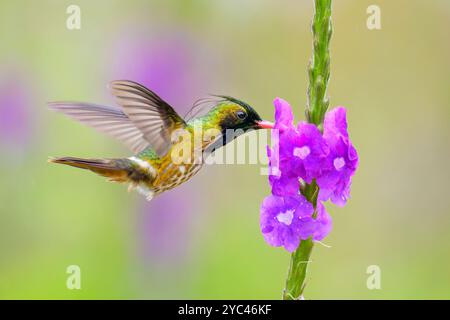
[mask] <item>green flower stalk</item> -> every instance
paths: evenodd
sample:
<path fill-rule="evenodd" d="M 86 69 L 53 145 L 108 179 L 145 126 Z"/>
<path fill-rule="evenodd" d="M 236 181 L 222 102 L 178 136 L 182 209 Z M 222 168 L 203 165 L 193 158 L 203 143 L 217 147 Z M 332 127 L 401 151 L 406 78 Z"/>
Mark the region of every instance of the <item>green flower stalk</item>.
<path fill-rule="evenodd" d="M 308 102 L 306 110 L 306 118 L 309 123 L 314 123 L 318 128 L 323 128 L 324 117 L 329 105 L 329 99 L 327 95 L 327 90 L 330 74 L 330 60 L 329 45 L 332 34 L 331 13 L 331 0 L 315 0 L 315 11 L 312 24 L 313 42 L 313 51 L 308 71 L 309 73 Z M 285 287 L 283 294 L 283 299 L 290 300 L 303 299 L 303 292 L 305 288 L 307 271 L 314 243 L 312 238 L 301 241 L 299 247 L 292 254 Z M 315 210 L 313 216 L 315 218 L 317 214 L 317 197 L 319 192 L 319 188 L 314 179 L 311 184 L 308 184 L 301 187 L 302 193 L 313 206 Z"/>
<path fill-rule="evenodd" d="M 312 24 L 313 42 L 313 47 L 312 58 L 308 70 L 309 74 L 308 103 L 306 113 L 306 117 L 309 122 L 322 127 L 325 114 L 329 105 L 329 100 L 327 94 L 327 90 L 330 74 L 330 58 L 329 45 L 332 34 L 331 11 L 331 0 L 315 0 L 315 12 Z"/>

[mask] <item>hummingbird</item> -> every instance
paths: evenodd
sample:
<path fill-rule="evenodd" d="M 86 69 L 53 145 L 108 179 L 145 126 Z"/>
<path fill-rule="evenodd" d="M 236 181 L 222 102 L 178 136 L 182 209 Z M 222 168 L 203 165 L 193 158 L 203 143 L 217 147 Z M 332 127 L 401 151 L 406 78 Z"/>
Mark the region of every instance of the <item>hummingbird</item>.
<path fill-rule="evenodd" d="M 271 122 L 262 120 L 258 114 L 249 104 L 229 96 L 214 96 L 218 99 L 206 114 L 187 120 L 179 115 L 174 108 L 149 89 L 139 83 L 127 80 L 111 81 L 109 87 L 120 108 L 81 102 L 50 102 L 49 107 L 102 132 L 110 135 L 122 142 L 134 153 L 129 158 L 92 158 L 88 159 L 73 157 L 51 157 L 49 162 L 67 165 L 78 168 L 89 170 L 114 182 L 128 184 L 128 191 L 135 189 L 150 200 L 155 196 L 173 188 L 188 180 L 199 171 L 204 162 L 203 158 L 232 140 L 225 138 L 230 129 L 236 133 L 233 139 L 247 130 L 270 129 L 274 126 Z M 211 132 L 208 138 L 204 139 L 205 132 Z M 200 143 L 195 143 L 200 137 Z"/>

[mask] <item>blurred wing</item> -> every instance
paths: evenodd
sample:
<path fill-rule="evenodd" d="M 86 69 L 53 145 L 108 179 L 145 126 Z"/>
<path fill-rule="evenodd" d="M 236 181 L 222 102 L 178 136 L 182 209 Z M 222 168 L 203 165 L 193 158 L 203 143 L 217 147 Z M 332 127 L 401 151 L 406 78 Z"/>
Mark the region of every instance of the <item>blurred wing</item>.
<path fill-rule="evenodd" d="M 186 122 L 196 117 L 204 115 L 208 112 L 215 106 L 219 104 L 220 102 L 224 101 L 223 99 L 219 99 L 215 96 L 211 96 L 211 97 L 202 98 L 195 101 L 193 105 L 187 113 L 185 114 L 184 118 Z"/>
<path fill-rule="evenodd" d="M 144 138 L 142 133 L 123 111 L 115 108 L 88 103 L 70 102 L 49 102 L 49 107 L 54 110 L 65 114 L 74 119 L 79 121 L 84 124 L 94 128 L 100 131 L 108 134 L 116 138 L 123 143 L 135 153 L 139 153 L 149 146 L 149 143 Z"/>
<path fill-rule="evenodd" d="M 174 130 L 185 127 L 186 123 L 169 104 L 164 101 L 152 91 L 137 83 L 130 81 L 122 80 L 124 81 L 113 81 L 110 86 L 112 94 L 117 98 L 118 102 L 122 107 L 124 112 L 128 117 L 141 132 L 150 145 L 160 156 L 165 154 L 171 145 L 171 135 Z"/>

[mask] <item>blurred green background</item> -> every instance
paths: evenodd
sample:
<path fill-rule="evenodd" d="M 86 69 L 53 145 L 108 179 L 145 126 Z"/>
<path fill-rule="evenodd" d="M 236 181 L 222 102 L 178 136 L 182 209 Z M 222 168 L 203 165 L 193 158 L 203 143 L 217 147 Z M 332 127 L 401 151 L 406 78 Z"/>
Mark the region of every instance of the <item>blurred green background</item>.
<path fill-rule="evenodd" d="M 46 163 L 48 156 L 112 157 L 129 155 L 128 151 L 112 139 L 46 109 L 46 101 L 75 100 L 112 104 L 105 84 L 114 79 L 127 78 L 145 83 L 182 111 L 186 111 L 193 101 L 210 93 L 230 94 L 250 103 L 266 118 L 273 119 L 272 99 L 280 95 L 294 106 L 297 119 L 303 118 L 307 84 L 306 69 L 311 52 L 310 23 L 313 11 L 312 1 L 264 0 L 160 1 L 0 1 L 0 271 L 0 298 L 63 299 L 105 299 L 219 298 L 280 299 L 290 257 L 284 249 L 267 246 L 259 230 L 259 205 L 270 190 L 257 165 L 208 166 L 189 182 L 147 204 L 141 196 L 87 172 Z M 350 134 L 360 156 L 360 167 L 353 180 L 352 198 L 345 208 L 327 207 L 335 222 L 331 235 L 323 241 L 332 248 L 315 246 L 305 295 L 307 299 L 329 298 L 355 299 L 450 298 L 450 143 L 450 41 L 450 4 L 448 0 L 377 0 L 381 10 L 382 30 L 369 31 L 366 26 L 368 0 L 340 0 L 333 3 L 332 74 L 329 91 L 332 106 L 347 106 Z M 81 290 L 66 289 L 66 268 L 73 264 L 81 267 Z M 81 30 L 66 29 L 67 7 L 73 3 L 81 7 Z M 381 290 L 367 290 L 367 266 L 378 265 L 381 269 Z"/>

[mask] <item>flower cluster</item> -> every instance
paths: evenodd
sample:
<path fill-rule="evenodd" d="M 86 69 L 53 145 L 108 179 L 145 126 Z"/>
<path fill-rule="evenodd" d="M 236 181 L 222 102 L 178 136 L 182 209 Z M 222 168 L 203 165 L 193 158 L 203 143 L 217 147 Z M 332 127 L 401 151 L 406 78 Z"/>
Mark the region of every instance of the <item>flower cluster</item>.
<path fill-rule="evenodd" d="M 260 222 L 263 235 L 267 243 L 274 246 L 284 246 L 287 251 L 294 252 L 301 241 L 312 237 L 315 241 L 320 241 L 331 231 L 332 221 L 322 202 L 328 200 L 339 206 L 344 206 L 349 196 L 350 191 L 351 179 L 358 165 L 358 155 L 349 138 L 347 130 L 346 111 L 344 107 L 338 107 L 325 114 L 323 133 L 313 124 L 301 122 L 295 127 L 294 119 L 290 105 L 282 99 L 276 98 L 274 102 L 275 108 L 275 125 L 272 137 L 272 148 L 266 147 L 269 159 L 269 181 L 273 194 L 265 198 L 262 204 Z M 300 191 L 301 184 L 312 184 L 314 180 L 319 187 L 316 209 Z"/>

